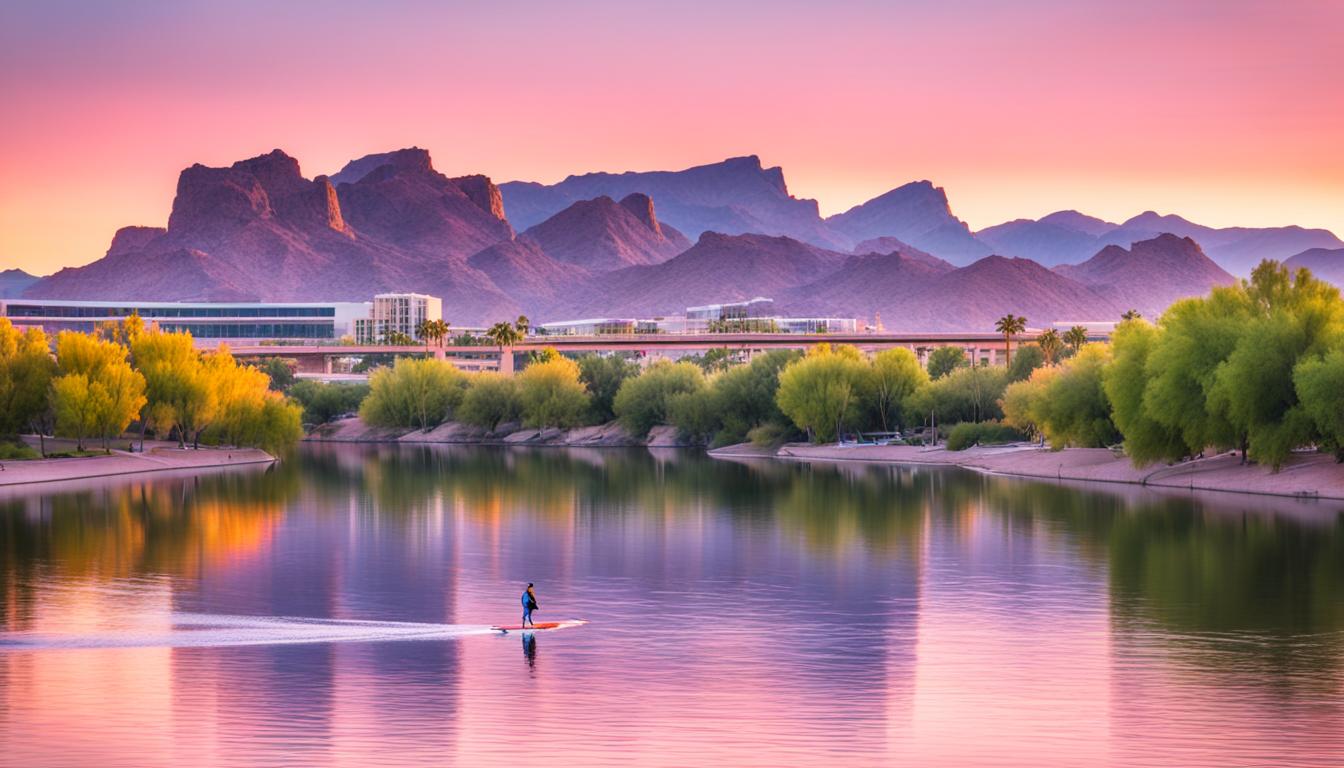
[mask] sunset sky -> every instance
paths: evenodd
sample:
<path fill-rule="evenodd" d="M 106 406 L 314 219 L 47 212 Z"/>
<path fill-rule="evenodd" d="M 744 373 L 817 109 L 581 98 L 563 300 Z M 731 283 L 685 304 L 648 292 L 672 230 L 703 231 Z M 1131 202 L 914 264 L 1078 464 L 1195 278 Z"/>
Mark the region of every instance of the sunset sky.
<path fill-rule="evenodd" d="M 1149 208 L 1217 226 L 1302 224 L 1344 232 L 1344 7 L 1338 0 L 1032 0 L 668 2 L 200 2 L 141 0 L 113 3 L 19 0 L 0 8 L 0 265 L 44 273 L 101 257 L 118 226 L 166 224 L 178 172 L 195 161 L 218 166 L 279 147 L 298 158 L 307 176 L 335 172 L 350 157 L 411 145 L 427 147 L 440 171 L 549 182 L 590 170 L 674 169 L 749 153 L 782 167 L 794 195 L 819 199 L 823 213 L 835 213 L 909 180 L 927 178 L 947 189 L 954 211 L 975 228 L 1070 207 L 1118 221 Z"/>

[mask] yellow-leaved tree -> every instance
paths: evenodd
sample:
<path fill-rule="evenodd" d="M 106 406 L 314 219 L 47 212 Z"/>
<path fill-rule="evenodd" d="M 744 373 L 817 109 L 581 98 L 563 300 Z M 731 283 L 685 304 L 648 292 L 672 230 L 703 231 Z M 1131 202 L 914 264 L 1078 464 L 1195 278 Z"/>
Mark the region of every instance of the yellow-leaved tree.
<path fill-rule="evenodd" d="M 144 376 L 132 368 L 127 360 L 127 349 L 121 344 L 100 339 L 90 335 L 64 331 L 59 334 L 57 342 L 57 367 L 60 375 L 52 382 L 52 404 L 56 419 L 56 434 L 76 439 L 77 450 L 83 450 L 86 438 L 101 438 L 105 451 L 110 452 L 109 440 L 122 433 L 139 414 L 146 402 Z"/>

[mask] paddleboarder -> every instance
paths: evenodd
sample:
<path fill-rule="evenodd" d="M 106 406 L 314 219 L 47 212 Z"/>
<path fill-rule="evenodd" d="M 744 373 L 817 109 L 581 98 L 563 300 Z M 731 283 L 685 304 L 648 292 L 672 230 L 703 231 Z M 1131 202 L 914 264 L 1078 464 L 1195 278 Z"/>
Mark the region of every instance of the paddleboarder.
<path fill-rule="evenodd" d="M 531 623 L 535 626 L 531 618 L 532 611 L 537 609 L 538 605 L 534 591 L 534 583 L 528 583 L 527 587 L 521 598 L 521 602 L 523 609 L 522 622 L 522 626 L 526 627 Z"/>

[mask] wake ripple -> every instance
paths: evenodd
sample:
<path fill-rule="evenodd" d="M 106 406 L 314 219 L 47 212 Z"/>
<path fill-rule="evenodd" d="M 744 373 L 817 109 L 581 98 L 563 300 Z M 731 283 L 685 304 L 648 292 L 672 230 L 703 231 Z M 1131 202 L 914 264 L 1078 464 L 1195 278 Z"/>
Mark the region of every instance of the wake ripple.
<path fill-rule="evenodd" d="M 29 633 L 21 632 L 0 634 L 0 652 L 57 649 L 217 647 L 352 642 L 431 641 L 493 633 L 488 625 L 446 624 L 407 622 L 344 620 L 313 618 L 249 616 L 183 613 L 172 615 L 164 624 L 75 634 Z"/>

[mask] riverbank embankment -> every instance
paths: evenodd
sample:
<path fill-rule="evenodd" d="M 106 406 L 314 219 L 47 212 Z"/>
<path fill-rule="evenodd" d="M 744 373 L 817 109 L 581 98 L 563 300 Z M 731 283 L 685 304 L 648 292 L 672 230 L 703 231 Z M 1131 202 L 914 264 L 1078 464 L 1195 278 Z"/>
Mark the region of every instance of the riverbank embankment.
<path fill-rule="evenodd" d="M 645 440 L 634 438 L 615 421 L 601 425 L 563 429 L 541 429 L 525 428 L 515 423 L 505 424 L 492 431 L 451 421 L 428 430 L 382 428 L 369 426 L 356 416 L 319 426 L 303 439 L 309 442 L 363 443 L 424 443 L 511 446 L 596 447 L 680 447 L 688 444 L 678 438 L 676 428 L 656 426 Z"/>
<path fill-rule="evenodd" d="M 1293 455 L 1277 473 L 1267 466 L 1242 463 L 1239 454 L 1225 453 L 1170 465 L 1162 464 L 1136 468 L 1124 454 L 1106 449 L 1067 449 L 1055 451 L 1035 445 L 979 446 L 962 451 L 949 451 L 941 447 L 860 445 L 856 446 L 786 444 L 777 448 L 764 448 L 744 443 L 709 451 L 716 458 L 749 459 L 767 458 L 798 461 L 857 462 L 954 466 L 993 474 L 1043 479 L 1133 484 L 1163 488 L 1231 492 L 1307 498 L 1344 499 L 1344 467 L 1326 453 L 1302 453 Z"/>
<path fill-rule="evenodd" d="M 50 458 L 3 462 L 3 467 L 0 471 L 0 486 L 45 483 L 166 471 L 210 469 L 255 464 L 270 464 L 276 459 L 264 450 L 250 448 L 218 448 L 182 449 L 170 443 L 150 446 L 143 453 L 114 450 L 109 454 L 69 458 Z"/>

